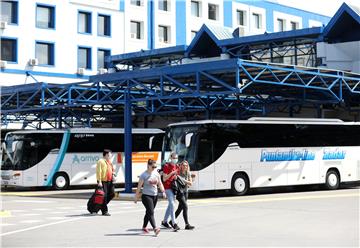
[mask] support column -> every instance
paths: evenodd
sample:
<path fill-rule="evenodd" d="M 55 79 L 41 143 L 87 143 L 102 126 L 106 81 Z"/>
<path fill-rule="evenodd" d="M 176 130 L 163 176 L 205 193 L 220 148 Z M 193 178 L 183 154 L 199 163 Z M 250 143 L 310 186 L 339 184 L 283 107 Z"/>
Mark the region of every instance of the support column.
<path fill-rule="evenodd" d="M 125 98 L 125 104 L 124 121 L 125 133 L 124 137 L 125 151 L 125 192 L 127 193 L 131 193 L 132 191 L 132 124 L 131 117 L 132 119 L 131 112 L 132 112 L 129 85 L 127 91 L 126 89 Z"/>

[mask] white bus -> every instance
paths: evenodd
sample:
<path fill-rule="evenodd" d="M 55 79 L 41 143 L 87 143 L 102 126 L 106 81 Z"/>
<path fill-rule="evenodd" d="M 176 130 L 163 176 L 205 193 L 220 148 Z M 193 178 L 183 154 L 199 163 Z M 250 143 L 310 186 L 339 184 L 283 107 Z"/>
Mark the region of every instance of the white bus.
<path fill-rule="evenodd" d="M 22 186 L 26 187 L 39 186 L 52 186 L 57 189 L 65 189 L 72 185 L 89 185 L 96 184 L 96 161 L 101 158 L 103 149 L 109 149 L 113 151 L 113 164 L 116 168 L 117 179 L 115 183 L 124 183 L 125 166 L 124 161 L 124 129 L 117 129 L 77 128 L 79 129 L 57 130 L 29 130 L 10 132 L 6 134 L 1 165 L 1 184 L 7 186 Z M 159 129 L 132 129 L 132 161 L 133 165 L 132 170 L 132 176 L 133 182 L 138 182 L 138 176 L 146 169 L 147 160 L 151 158 L 156 161 L 160 162 L 163 137 L 163 131 Z"/>
<path fill-rule="evenodd" d="M 241 121 L 223 120 L 209 120 L 178 123 L 169 125 L 165 133 L 162 159 L 167 158 L 171 151 L 177 151 L 180 161 L 185 159 L 189 162 L 192 173 L 196 175 L 191 190 L 197 191 L 214 190 L 225 190 L 230 189 L 234 195 L 245 195 L 250 188 L 313 184 L 325 184 L 328 189 L 338 189 L 340 182 L 360 181 L 360 123 L 344 122 L 340 120 L 328 119 L 257 118 L 252 118 L 248 120 Z"/>

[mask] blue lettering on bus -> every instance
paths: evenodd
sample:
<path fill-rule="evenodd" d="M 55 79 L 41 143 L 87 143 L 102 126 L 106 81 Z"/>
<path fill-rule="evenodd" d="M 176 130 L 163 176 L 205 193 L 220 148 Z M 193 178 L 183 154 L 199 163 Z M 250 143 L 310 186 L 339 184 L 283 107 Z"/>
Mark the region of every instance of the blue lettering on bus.
<path fill-rule="evenodd" d="M 295 161 L 310 160 L 314 160 L 315 158 L 315 153 L 312 152 L 306 149 L 301 150 L 297 150 L 293 149 L 286 151 L 282 151 L 278 150 L 274 151 L 268 151 L 264 148 L 261 152 L 261 155 L 260 162 L 284 161 Z"/>
<path fill-rule="evenodd" d="M 97 162 L 100 158 L 101 157 L 94 155 L 96 156 L 88 155 L 81 155 L 83 156 L 74 155 L 73 158 L 72 163 L 75 164 L 73 163 L 89 162 Z"/>
<path fill-rule="evenodd" d="M 323 154 L 323 160 L 340 160 L 345 159 L 346 151 L 338 149 L 324 149 Z"/>

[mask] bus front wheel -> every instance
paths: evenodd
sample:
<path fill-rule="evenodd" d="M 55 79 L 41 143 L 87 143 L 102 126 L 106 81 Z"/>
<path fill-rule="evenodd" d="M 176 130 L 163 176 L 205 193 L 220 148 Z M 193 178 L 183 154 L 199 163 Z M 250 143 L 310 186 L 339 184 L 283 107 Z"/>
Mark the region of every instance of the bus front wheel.
<path fill-rule="evenodd" d="M 60 190 L 67 189 L 69 186 L 69 180 L 68 176 L 64 173 L 56 173 L 53 180 L 53 186 L 56 190 Z"/>
<path fill-rule="evenodd" d="M 325 185 L 327 189 L 332 190 L 338 189 L 340 184 L 340 178 L 338 173 L 334 170 L 329 170 L 326 175 L 326 180 Z"/>
<path fill-rule="evenodd" d="M 244 195 L 248 192 L 249 188 L 249 181 L 246 175 L 244 174 L 235 174 L 232 179 L 232 181 L 231 188 L 232 194 L 240 196 L 240 195 Z"/>

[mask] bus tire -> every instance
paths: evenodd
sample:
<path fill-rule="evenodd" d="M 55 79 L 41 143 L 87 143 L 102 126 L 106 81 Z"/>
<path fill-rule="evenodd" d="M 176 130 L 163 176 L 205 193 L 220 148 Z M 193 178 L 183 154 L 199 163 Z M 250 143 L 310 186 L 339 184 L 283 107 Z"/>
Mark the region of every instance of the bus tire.
<path fill-rule="evenodd" d="M 340 182 L 340 177 L 337 171 L 332 169 L 328 171 L 326 175 L 325 187 L 330 190 L 334 190 L 339 188 Z"/>
<path fill-rule="evenodd" d="M 54 175 L 53 181 L 53 185 L 54 189 L 59 190 L 63 190 L 68 188 L 69 186 L 69 178 L 66 173 L 62 172 L 59 172 Z"/>
<path fill-rule="evenodd" d="M 231 182 L 231 191 L 233 195 L 235 195 L 239 196 L 244 195 L 248 192 L 249 188 L 249 180 L 246 174 L 242 173 L 238 173 L 234 175 Z"/>

